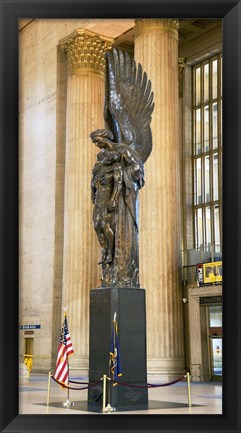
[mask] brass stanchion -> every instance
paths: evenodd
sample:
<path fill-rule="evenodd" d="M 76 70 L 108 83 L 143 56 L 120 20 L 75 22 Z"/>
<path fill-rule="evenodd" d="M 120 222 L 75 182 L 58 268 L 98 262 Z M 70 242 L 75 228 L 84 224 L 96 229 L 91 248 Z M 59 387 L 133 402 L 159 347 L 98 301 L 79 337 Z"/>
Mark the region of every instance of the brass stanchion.
<path fill-rule="evenodd" d="M 114 409 L 110 404 L 110 378 L 106 376 L 108 375 L 103 375 L 103 401 L 102 412 L 105 413 L 109 413 L 115 411 L 115 407 Z M 106 407 L 106 382 L 107 378 L 109 380 L 109 384 L 108 399 L 108 403 Z"/>
<path fill-rule="evenodd" d="M 190 374 L 188 371 L 186 375 L 187 380 L 187 384 L 188 396 L 188 404 L 190 408 L 192 406 L 191 401 L 191 397 L 190 382 Z"/>
<path fill-rule="evenodd" d="M 47 398 L 47 405 L 49 405 L 50 397 L 50 386 L 51 376 L 51 372 L 49 371 L 48 381 L 48 385 Z"/>
<path fill-rule="evenodd" d="M 105 407 L 106 399 L 106 377 L 108 376 L 104 375 L 103 376 L 103 400 L 102 411 L 104 414 L 105 410 L 106 406 Z"/>

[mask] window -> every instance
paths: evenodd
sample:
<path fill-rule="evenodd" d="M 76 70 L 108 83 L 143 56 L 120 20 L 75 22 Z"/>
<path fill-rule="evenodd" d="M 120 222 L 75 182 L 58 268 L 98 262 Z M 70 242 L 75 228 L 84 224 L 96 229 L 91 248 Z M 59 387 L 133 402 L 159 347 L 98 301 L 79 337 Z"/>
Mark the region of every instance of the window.
<path fill-rule="evenodd" d="M 194 176 L 194 213 L 195 235 L 195 248 L 208 250 L 214 246 L 214 251 L 221 252 L 221 244 L 222 240 L 221 235 L 221 202 L 222 198 L 221 181 L 222 172 L 221 168 L 222 152 L 222 59 L 221 54 L 205 61 L 193 67 L 193 156 L 194 164 L 193 168 Z"/>

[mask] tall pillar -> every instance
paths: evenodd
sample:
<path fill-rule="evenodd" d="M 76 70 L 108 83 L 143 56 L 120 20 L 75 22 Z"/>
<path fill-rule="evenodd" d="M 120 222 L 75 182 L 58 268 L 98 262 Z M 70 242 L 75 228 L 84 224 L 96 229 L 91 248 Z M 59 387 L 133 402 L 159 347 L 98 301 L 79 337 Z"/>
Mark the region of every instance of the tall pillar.
<path fill-rule="evenodd" d="M 135 61 L 141 63 L 152 83 L 155 106 L 152 118 L 153 151 L 145 166 L 145 172 L 146 184 L 140 194 L 140 276 L 141 286 L 146 288 L 147 302 L 148 373 L 160 376 L 167 379 L 175 377 L 184 372 L 184 346 L 181 285 L 179 280 L 180 256 L 181 249 L 180 240 L 181 225 L 180 218 L 180 159 L 178 125 L 178 21 L 171 19 L 136 19 L 135 24 Z"/>
<path fill-rule="evenodd" d="M 92 216 L 93 206 L 91 202 L 91 175 L 93 166 L 95 162 L 97 150 L 90 139 L 90 132 L 98 128 L 104 127 L 103 111 L 104 103 L 104 87 L 105 61 L 104 54 L 111 46 L 114 40 L 80 28 L 60 43 L 67 55 L 68 71 L 67 96 L 67 114 L 65 185 L 64 222 L 64 254 L 63 277 L 63 307 L 67 307 L 68 325 L 75 353 L 70 359 L 70 369 L 81 370 L 83 374 L 87 373 L 88 367 L 89 337 L 89 295 L 90 289 L 97 287 L 100 277 L 98 273 L 98 245 L 92 222 Z"/>

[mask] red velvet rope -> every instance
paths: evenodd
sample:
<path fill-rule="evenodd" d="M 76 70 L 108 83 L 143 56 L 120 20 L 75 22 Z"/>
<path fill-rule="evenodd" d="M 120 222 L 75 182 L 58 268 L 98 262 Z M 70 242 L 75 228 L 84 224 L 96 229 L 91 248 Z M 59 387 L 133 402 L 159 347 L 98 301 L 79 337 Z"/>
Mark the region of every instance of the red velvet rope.
<path fill-rule="evenodd" d="M 89 382 L 81 382 L 77 381 L 69 380 L 69 383 L 81 384 L 85 385 L 89 385 Z"/>
<path fill-rule="evenodd" d="M 168 383 L 162 384 L 151 384 L 147 383 L 147 385 L 138 385 L 130 384 L 125 382 L 121 382 L 115 381 L 107 377 L 107 379 L 115 384 L 116 384 L 129 387 L 138 388 L 152 388 L 168 386 L 172 385 L 180 381 L 186 377 L 187 376 L 183 376 L 181 377 Z M 83 384 L 87 385 L 87 386 L 79 388 L 74 387 L 70 387 L 70 386 L 63 383 L 54 378 L 51 374 L 51 378 L 57 383 L 66 388 L 73 390 L 85 390 L 91 387 L 95 386 L 101 382 L 100 380 L 96 382 L 93 383 L 85 382 L 69 381 L 69 382 L 79 384 Z"/>
<path fill-rule="evenodd" d="M 57 383 L 65 388 L 73 390 L 84 390 L 89 388 L 95 386 L 100 383 L 100 381 L 96 382 L 92 384 L 93 383 L 89 383 L 88 386 L 79 388 L 74 387 L 70 387 L 70 386 L 62 382 L 61 382 L 54 378 L 54 376 L 51 376 L 52 379 Z M 84 381 L 83 384 L 86 384 Z M 73 383 L 77 383 L 79 382 L 75 382 Z M 78 383 L 81 384 L 81 382 Z"/>
<path fill-rule="evenodd" d="M 186 377 L 184 376 L 181 377 L 171 382 L 163 384 L 156 384 L 138 385 L 131 384 L 123 382 L 118 382 L 111 379 L 108 379 L 112 382 L 116 384 L 130 387 L 139 388 L 152 388 L 168 386 L 172 385 L 180 381 Z"/>

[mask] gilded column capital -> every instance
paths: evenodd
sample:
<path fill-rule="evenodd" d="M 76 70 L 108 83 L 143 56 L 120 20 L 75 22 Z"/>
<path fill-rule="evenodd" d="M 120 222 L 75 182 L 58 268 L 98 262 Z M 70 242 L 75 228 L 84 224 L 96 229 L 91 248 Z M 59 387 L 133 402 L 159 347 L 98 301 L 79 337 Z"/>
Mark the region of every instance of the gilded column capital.
<path fill-rule="evenodd" d="M 114 39 L 95 33 L 85 29 L 78 29 L 69 36 L 60 42 L 61 49 L 67 53 L 67 61 L 70 73 L 78 75 L 90 75 L 104 76 L 105 70 L 105 52 L 111 49 Z"/>
<path fill-rule="evenodd" d="M 162 34 L 167 33 L 172 36 L 178 40 L 178 35 L 179 23 L 177 19 L 159 18 L 155 19 L 143 18 L 137 19 L 135 19 L 135 38 L 136 38 L 142 35 L 149 34 Z"/>

